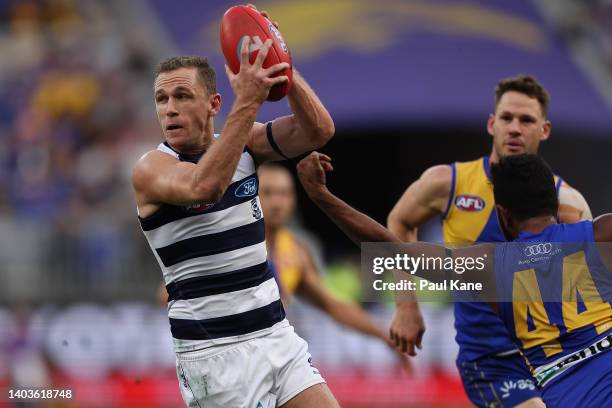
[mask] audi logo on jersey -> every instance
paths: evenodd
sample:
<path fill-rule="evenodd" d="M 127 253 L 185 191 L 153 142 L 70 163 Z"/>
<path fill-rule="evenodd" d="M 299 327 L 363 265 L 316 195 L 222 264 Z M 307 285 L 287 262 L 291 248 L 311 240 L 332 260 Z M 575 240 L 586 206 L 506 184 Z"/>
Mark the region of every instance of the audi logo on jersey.
<path fill-rule="evenodd" d="M 486 204 L 484 199 L 478 196 L 474 195 L 460 195 L 455 198 L 455 206 L 460 209 L 467 212 L 478 212 L 484 209 Z"/>
<path fill-rule="evenodd" d="M 551 253 L 552 249 L 552 244 L 550 243 L 539 243 L 541 244 L 532 245 L 525 247 L 524 252 L 527 257 L 532 256 Z"/>

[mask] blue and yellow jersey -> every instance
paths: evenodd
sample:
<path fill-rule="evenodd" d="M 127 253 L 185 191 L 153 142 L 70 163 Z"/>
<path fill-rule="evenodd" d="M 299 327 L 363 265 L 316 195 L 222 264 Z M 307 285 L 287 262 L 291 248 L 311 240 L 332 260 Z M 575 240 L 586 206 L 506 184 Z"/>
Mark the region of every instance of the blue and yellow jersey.
<path fill-rule="evenodd" d="M 505 238 L 497 220 L 492 186 L 489 175 L 489 156 L 468 162 L 457 162 L 452 164 L 452 184 L 446 211 L 443 215 L 442 231 L 444 243 L 503 242 Z M 508 332 L 496 314 L 486 304 L 471 302 L 455 302 L 455 326 L 457 330 L 456 340 L 460 347 L 459 360 L 473 361 L 487 355 L 509 353 L 516 350 Z M 558 191 L 562 181 L 559 177 L 554 176 Z"/>
<path fill-rule="evenodd" d="M 496 252 L 496 276 L 499 297 L 513 302 L 499 302 L 499 315 L 523 353 L 540 385 L 545 386 L 549 381 L 569 368 L 612 348 L 612 276 L 601 260 L 594 242 L 592 221 L 586 221 L 575 224 L 553 224 L 540 233 L 521 233 L 515 243 L 498 246 Z M 533 256 L 537 252 L 541 255 Z"/>
<path fill-rule="evenodd" d="M 289 300 L 293 297 L 302 278 L 301 271 L 301 263 L 302 261 L 299 250 L 299 245 L 293 233 L 287 229 L 283 228 L 277 232 L 274 246 L 270 252 L 270 263 L 277 277 L 277 281 L 281 290 L 281 295 L 284 300 Z"/>

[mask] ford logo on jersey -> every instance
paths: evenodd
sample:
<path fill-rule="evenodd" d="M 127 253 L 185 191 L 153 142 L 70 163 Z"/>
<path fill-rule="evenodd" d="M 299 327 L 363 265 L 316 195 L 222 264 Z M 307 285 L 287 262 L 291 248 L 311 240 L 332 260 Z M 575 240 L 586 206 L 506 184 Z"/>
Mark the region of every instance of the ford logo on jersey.
<path fill-rule="evenodd" d="M 464 211 L 471 212 L 478 212 L 484 209 L 486 204 L 484 200 L 480 197 L 475 195 L 460 195 L 455 198 L 455 206 L 460 209 Z"/>
<path fill-rule="evenodd" d="M 246 180 L 237 187 L 235 191 L 235 197 L 247 197 L 254 196 L 257 192 L 257 179 L 253 177 Z"/>

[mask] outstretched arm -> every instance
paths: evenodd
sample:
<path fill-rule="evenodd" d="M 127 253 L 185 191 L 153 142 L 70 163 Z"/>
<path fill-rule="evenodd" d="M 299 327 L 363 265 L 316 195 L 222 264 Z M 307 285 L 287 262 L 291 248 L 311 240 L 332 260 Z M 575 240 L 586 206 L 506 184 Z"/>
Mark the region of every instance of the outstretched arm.
<path fill-rule="evenodd" d="M 327 188 L 326 181 L 326 172 L 332 171 L 331 158 L 321 153 L 314 152 L 298 163 L 297 167 L 299 179 L 309 197 L 355 244 L 359 245 L 363 242 L 387 242 L 402 243 L 399 239 L 375 220 L 353 208 L 330 192 Z"/>
<path fill-rule="evenodd" d="M 254 126 L 247 144 L 260 162 L 275 160 L 281 160 L 295 157 L 307 152 L 323 147 L 335 133 L 334 123 L 329 113 L 317 95 L 298 71 L 293 67 L 293 74 L 292 85 L 287 97 L 292 114 L 275 119 L 271 124 L 271 137 L 278 148 L 275 149 L 270 143 L 266 124 L 258 123 Z M 261 14 L 270 19 L 266 12 L 262 10 Z M 278 24 L 274 21 L 274 25 L 278 28 Z"/>
<path fill-rule="evenodd" d="M 395 344 L 390 337 L 370 316 L 367 312 L 358 305 L 338 299 L 323 285 L 317 268 L 312 258 L 311 252 L 300 243 L 300 255 L 302 259 L 302 278 L 297 290 L 299 294 L 311 303 L 326 313 L 333 319 L 340 324 L 349 327 L 366 335 L 380 339 L 395 350 Z M 410 363 L 404 355 L 399 355 L 404 368 L 409 372 L 410 367 Z"/>
<path fill-rule="evenodd" d="M 418 227 L 437 214 L 445 213 L 452 185 L 452 168 L 448 165 L 438 165 L 429 168 L 422 174 L 420 178 L 409 186 L 390 212 L 387 219 L 387 226 L 391 232 L 404 242 L 417 242 Z M 403 299 L 396 299 L 396 308 L 390 328 L 391 335 L 402 350 L 407 350 L 410 355 L 415 354 L 415 347 L 421 348 L 421 341 L 425 330 L 425 326 L 418 303 L 413 293 L 410 292 L 411 297 Z"/>
<path fill-rule="evenodd" d="M 313 261 L 312 256 L 307 249 L 300 245 L 300 256 L 302 260 L 302 279 L 298 288 L 298 293 L 314 305 L 325 312 L 337 322 L 354 329 L 360 332 L 383 340 L 387 342 L 388 338 L 383 331 L 370 317 L 365 311 L 358 306 L 354 304 L 340 300 L 327 290 L 322 282 L 317 269 Z"/>
<path fill-rule="evenodd" d="M 326 186 L 326 172 L 333 171 L 331 160 L 328 156 L 314 152 L 298 164 L 298 176 L 308 195 L 357 246 L 363 241 L 376 242 L 401 242 L 397 237 L 373 219 L 351 207 L 330 192 Z M 411 291 L 408 298 L 396 299 L 397 308 L 390 329 L 390 337 L 398 349 L 411 355 L 416 355 L 415 347 L 421 348 L 422 337 L 425 331 L 425 325 L 418 306 Z M 438 256 L 444 256 L 445 252 L 443 246 L 429 245 L 429 250 L 433 252 Z"/>

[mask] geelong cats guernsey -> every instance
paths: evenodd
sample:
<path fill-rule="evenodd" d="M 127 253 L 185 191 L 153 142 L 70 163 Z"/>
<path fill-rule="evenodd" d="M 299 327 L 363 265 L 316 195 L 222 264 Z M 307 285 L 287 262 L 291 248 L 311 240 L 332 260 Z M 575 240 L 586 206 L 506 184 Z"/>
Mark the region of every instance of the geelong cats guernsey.
<path fill-rule="evenodd" d="M 145 218 L 139 218 L 142 229 L 161 268 L 169 296 L 168 310 L 171 330 L 176 352 L 190 351 L 215 345 L 236 342 L 265 335 L 287 324 L 276 281 L 268 267 L 263 216 L 258 195 L 258 181 L 254 159 L 250 152 L 245 147 L 231 182 L 221 200 L 215 203 L 203 203 L 186 206 L 164 204 L 153 214 Z M 166 143 L 161 143 L 157 149 L 180 160 L 197 163 L 201 156 L 194 157 L 177 153 Z"/>

